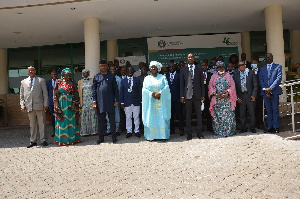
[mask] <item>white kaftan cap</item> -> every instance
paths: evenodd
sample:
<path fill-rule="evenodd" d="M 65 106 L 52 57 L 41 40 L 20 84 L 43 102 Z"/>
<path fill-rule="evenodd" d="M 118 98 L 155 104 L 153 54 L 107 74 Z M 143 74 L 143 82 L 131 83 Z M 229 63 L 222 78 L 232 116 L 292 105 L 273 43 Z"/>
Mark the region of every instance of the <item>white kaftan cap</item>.
<path fill-rule="evenodd" d="M 156 61 L 151 61 L 149 65 L 149 69 L 151 69 L 151 65 L 152 67 L 153 65 L 157 67 L 158 68 L 158 72 L 160 72 L 162 67 L 162 64 Z"/>

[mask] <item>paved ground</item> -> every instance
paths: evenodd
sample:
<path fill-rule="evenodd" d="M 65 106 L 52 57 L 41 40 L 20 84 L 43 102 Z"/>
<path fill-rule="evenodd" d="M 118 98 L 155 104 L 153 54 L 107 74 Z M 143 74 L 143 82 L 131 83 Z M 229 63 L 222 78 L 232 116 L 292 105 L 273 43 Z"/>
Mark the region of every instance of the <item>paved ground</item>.
<path fill-rule="evenodd" d="M 53 145 L 53 139 L 50 139 L 50 145 L 46 147 L 39 146 L 28 149 L 26 147 L 29 141 L 29 127 L 24 126 L 20 127 L 0 127 L 0 198 L 150 198 L 269 198 L 300 198 L 300 141 L 288 141 L 277 135 L 259 133 L 255 134 L 248 133 L 227 138 L 222 138 L 210 135 L 206 132 L 206 139 L 201 140 L 195 139 L 188 141 L 178 135 L 172 136 L 170 141 L 164 143 L 160 141 L 149 142 L 135 137 L 126 139 L 124 134 L 120 136 L 118 144 L 112 144 L 111 137 L 106 137 L 106 142 L 100 145 L 94 144 L 98 137 L 83 137 L 83 143 L 67 147 L 60 147 Z M 47 132 L 50 133 L 50 126 L 47 126 Z"/>

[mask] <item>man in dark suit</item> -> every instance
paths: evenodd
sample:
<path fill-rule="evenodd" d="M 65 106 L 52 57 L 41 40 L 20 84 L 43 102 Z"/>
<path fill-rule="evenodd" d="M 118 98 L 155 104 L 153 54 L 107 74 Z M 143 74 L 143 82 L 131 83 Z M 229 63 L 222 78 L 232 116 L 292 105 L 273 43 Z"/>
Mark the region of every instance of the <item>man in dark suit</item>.
<path fill-rule="evenodd" d="M 263 66 L 260 71 L 259 76 L 259 81 L 262 88 L 261 93 L 262 97 L 263 96 L 267 112 L 268 129 L 267 130 L 268 132 L 272 132 L 279 133 L 279 95 L 283 94 L 282 93 L 282 90 L 280 86 L 279 86 L 281 82 L 282 78 L 282 65 L 273 63 L 273 56 L 270 52 L 266 54 L 266 59 L 267 65 Z"/>
<path fill-rule="evenodd" d="M 247 115 L 247 110 L 249 111 L 250 121 L 250 130 L 252 133 L 256 133 L 255 126 L 255 101 L 257 94 L 257 80 L 254 72 L 251 70 L 246 69 L 246 64 L 242 61 L 241 60 L 238 64 L 238 70 L 234 75 L 234 79 L 236 87 L 237 98 L 238 98 L 237 102 L 239 106 L 241 127 L 240 133 L 248 132 L 247 131 L 246 123 Z"/>
<path fill-rule="evenodd" d="M 241 56 L 241 61 L 246 65 L 246 69 L 247 68 L 250 70 L 252 70 L 251 66 L 251 62 L 250 62 L 246 60 L 246 53 L 242 53 Z"/>
<path fill-rule="evenodd" d="M 134 68 L 130 65 L 127 69 L 127 77 L 121 81 L 121 90 L 120 94 L 121 108 L 125 111 L 126 117 L 126 127 L 127 133 L 126 138 L 128 138 L 132 136 L 132 118 L 133 116 L 135 129 L 134 130 L 136 137 L 141 137 L 140 133 L 139 132 L 140 118 L 139 120 L 140 108 L 142 99 L 141 88 L 141 83 L 138 77 L 133 77 L 134 72 Z"/>
<path fill-rule="evenodd" d="M 56 71 L 52 71 L 51 74 L 51 80 L 48 80 L 46 83 L 47 88 L 48 92 L 49 104 L 49 109 L 52 120 L 53 134 L 50 136 L 54 137 L 55 131 L 55 118 L 53 112 L 54 114 L 54 110 L 53 95 L 53 89 L 56 82 L 57 77 L 57 73 Z"/>
<path fill-rule="evenodd" d="M 140 91 L 142 94 L 143 83 L 145 78 L 148 74 L 147 75 L 148 69 L 148 68 L 146 64 L 144 62 L 144 64 L 141 68 L 141 75 L 139 76 L 138 77 L 141 83 L 141 91 Z M 142 103 L 140 106 L 140 116 L 139 114 L 140 122 L 140 132 L 144 132 L 144 126 L 142 120 Z"/>
<path fill-rule="evenodd" d="M 93 108 L 97 110 L 98 116 L 98 125 L 99 141 L 98 139 L 97 144 L 104 142 L 105 131 L 105 127 L 106 113 L 108 114 L 110 125 L 113 143 L 117 142 L 116 126 L 115 119 L 115 107 L 117 107 L 119 103 L 119 93 L 116 80 L 114 75 L 107 70 L 108 68 L 105 60 L 101 60 L 99 66 L 101 72 L 94 76 L 93 83 Z"/>
<path fill-rule="evenodd" d="M 258 61 L 256 60 L 252 60 L 251 65 L 252 70 L 254 73 L 256 77 L 258 84 L 258 94 L 255 101 L 256 106 L 255 107 L 255 111 L 256 127 L 260 129 L 264 129 L 264 125 L 263 110 L 263 97 L 260 95 L 261 87 L 259 83 L 259 76 L 260 70 L 258 68 Z"/>
<path fill-rule="evenodd" d="M 202 121 L 201 102 L 204 102 L 205 98 L 205 89 L 204 85 L 203 72 L 202 68 L 194 64 L 195 62 L 195 56 L 191 53 L 187 55 L 187 59 L 188 65 L 183 68 L 180 73 L 180 92 L 181 100 L 180 98 L 181 103 L 185 103 L 186 113 L 186 125 L 187 131 L 188 137 L 187 135 L 187 140 L 191 140 L 192 138 L 191 118 L 192 114 L 192 106 L 194 103 L 195 110 L 197 117 L 197 135 L 199 139 L 203 139 L 204 137 L 202 134 Z"/>
<path fill-rule="evenodd" d="M 204 109 L 202 117 L 204 116 L 206 119 L 207 125 L 206 123 L 207 129 L 207 130 L 211 132 L 213 131 L 212 126 L 212 120 L 211 115 L 209 110 L 210 104 L 210 100 L 208 94 L 208 87 L 210 79 L 213 74 L 207 70 L 208 66 L 206 62 L 202 62 L 201 65 L 200 65 L 203 71 L 203 77 L 204 81 L 205 93 Z"/>
<path fill-rule="evenodd" d="M 180 136 L 183 136 L 184 134 L 184 123 L 182 107 L 183 106 L 181 102 L 180 104 L 180 74 L 176 71 L 177 69 L 177 65 L 170 63 L 169 66 L 169 72 L 166 76 L 169 86 L 171 94 L 171 111 L 170 128 L 170 132 L 171 134 L 175 134 L 175 129 L 174 124 L 175 116 L 177 116 L 179 123 L 179 128 Z"/>

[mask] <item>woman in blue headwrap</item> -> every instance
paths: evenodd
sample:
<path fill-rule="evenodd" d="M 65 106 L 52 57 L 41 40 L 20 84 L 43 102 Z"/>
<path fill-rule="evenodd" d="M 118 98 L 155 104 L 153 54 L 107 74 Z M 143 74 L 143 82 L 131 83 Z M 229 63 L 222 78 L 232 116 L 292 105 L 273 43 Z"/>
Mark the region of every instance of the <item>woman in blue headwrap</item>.
<path fill-rule="evenodd" d="M 143 83 L 142 96 L 142 116 L 144 127 L 144 133 L 145 139 L 151 141 L 155 139 L 160 139 L 165 140 L 169 139 L 170 135 L 170 129 L 171 107 L 171 96 L 170 91 L 166 77 L 163 75 L 157 73 L 161 71 L 162 66 L 159 62 L 151 61 L 149 67 L 152 75 L 146 76 Z"/>
<path fill-rule="evenodd" d="M 81 115 L 81 125 L 80 132 L 81 136 L 96 135 L 98 134 L 98 122 L 97 113 L 95 109 L 94 111 L 92 104 L 93 106 L 92 92 L 93 78 L 89 78 L 90 74 L 90 71 L 86 69 L 83 69 L 82 73 L 83 79 L 82 79 L 78 81 L 78 89 L 80 100 L 80 105 L 82 110 Z"/>
<path fill-rule="evenodd" d="M 61 79 L 57 79 L 53 92 L 54 111 L 55 119 L 55 132 L 54 143 L 58 145 L 72 145 L 81 142 L 81 137 L 79 133 L 78 123 L 79 119 L 79 97 L 76 83 L 72 79 L 72 71 L 68 68 L 62 70 L 61 75 Z"/>

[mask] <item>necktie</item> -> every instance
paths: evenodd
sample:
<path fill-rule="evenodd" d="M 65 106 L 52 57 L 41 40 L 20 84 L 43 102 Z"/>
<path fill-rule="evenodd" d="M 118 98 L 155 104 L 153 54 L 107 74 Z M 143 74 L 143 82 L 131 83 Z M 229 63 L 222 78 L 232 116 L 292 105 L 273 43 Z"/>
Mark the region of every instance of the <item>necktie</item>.
<path fill-rule="evenodd" d="M 33 84 L 32 85 L 33 81 L 33 78 L 30 78 L 30 90 L 32 90 Z"/>
<path fill-rule="evenodd" d="M 267 65 L 268 77 L 268 83 L 270 86 L 270 80 L 271 68 L 271 64 L 269 64 Z"/>
<path fill-rule="evenodd" d="M 204 81 L 206 81 L 206 73 L 204 71 Z"/>
<path fill-rule="evenodd" d="M 131 77 L 129 77 L 129 80 L 128 87 L 131 88 L 131 82 L 132 84 L 131 80 Z"/>
<path fill-rule="evenodd" d="M 53 78 L 52 81 L 52 87 L 54 87 L 55 86 L 56 79 L 54 80 Z"/>
<path fill-rule="evenodd" d="M 174 73 L 171 73 L 170 81 L 171 83 L 171 85 L 174 79 Z"/>
<path fill-rule="evenodd" d="M 190 72 L 191 79 L 195 78 L 194 77 L 192 66 L 193 65 L 190 65 L 189 74 Z"/>
<path fill-rule="evenodd" d="M 246 89 L 245 79 L 245 75 L 243 72 L 242 83 L 242 92 L 244 92 L 248 89 Z"/>

